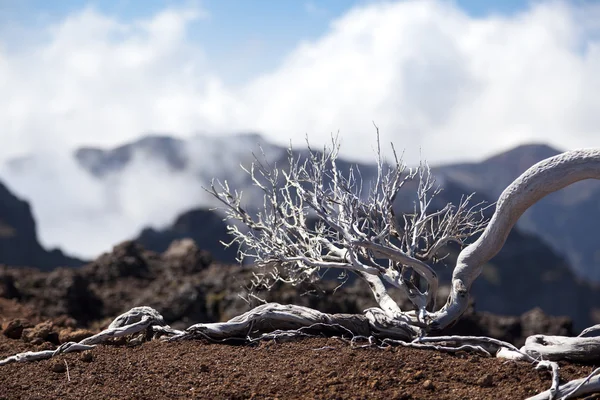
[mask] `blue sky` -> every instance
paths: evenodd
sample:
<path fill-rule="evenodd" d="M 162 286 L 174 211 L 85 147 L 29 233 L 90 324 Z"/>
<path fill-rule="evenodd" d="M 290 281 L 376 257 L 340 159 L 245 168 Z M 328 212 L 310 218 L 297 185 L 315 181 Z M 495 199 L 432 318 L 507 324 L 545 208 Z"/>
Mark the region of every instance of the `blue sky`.
<path fill-rule="evenodd" d="M 0 26 L 17 26 L 22 29 L 34 29 L 58 22 L 72 13 L 90 7 L 124 21 L 151 16 L 166 7 L 184 7 L 190 4 L 197 4 L 208 13 L 207 17 L 192 24 L 188 32 L 189 37 L 201 44 L 207 55 L 214 60 L 214 66 L 232 83 L 239 83 L 264 70 L 275 68 L 285 55 L 300 42 L 313 40 L 324 34 L 332 21 L 354 7 L 376 2 L 378 0 L 315 0 L 311 1 L 293 0 L 207 0 L 194 2 L 177 0 L 105 0 L 101 1 L 69 0 L 54 1 L 40 0 L 0 0 Z M 470 15 L 479 16 L 494 14 L 509 15 L 525 8 L 529 2 L 524 0 L 486 1 L 482 0 L 456 0 L 455 4 Z M 12 46 L 20 40 L 13 36 Z"/>
<path fill-rule="evenodd" d="M 387 134 L 417 148 L 428 147 L 433 159 L 450 160 L 463 157 L 458 132 L 476 132 L 489 125 L 493 128 L 489 138 L 477 144 L 480 157 L 525 141 L 544 141 L 562 147 L 588 144 L 596 125 L 588 88 L 595 86 L 596 52 L 600 29 L 600 2 L 582 0 L 424 1 L 332 0 L 315 1 L 268 0 L 136 0 L 84 1 L 0 0 L 0 68 L 5 68 L 3 93 L 11 93 L 9 111 L 0 112 L 0 124 L 10 127 L 3 134 L 9 144 L 0 150 L 0 159 L 29 152 L 36 146 L 115 145 L 154 130 L 184 136 L 198 131 L 225 134 L 237 130 L 256 130 L 282 144 L 311 132 L 315 136 L 340 130 L 355 146 L 346 153 L 355 159 L 363 156 L 358 139 L 374 119 Z M 545 122 L 547 115 L 564 116 L 560 122 Z M 39 133 L 55 126 L 53 135 Z M 551 98 L 544 94 L 548 89 L 557 94 Z M 460 134 L 472 146 L 469 135 Z M 567 129 L 582 133 L 566 135 Z M 450 152 L 445 141 L 454 144 Z"/>
<path fill-rule="evenodd" d="M 197 3 L 208 13 L 208 17 L 191 24 L 188 34 L 191 39 L 200 43 L 210 57 L 216 60 L 218 69 L 227 71 L 231 79 L 240 80 L 263 69 L 273 67 L 298 41 L 315 39 L 325 31 L 331 18 L 339 15 L 361 1 L 332 0 L 319 3 L 318 8 L 309 2 L 295 1 L 271 1 L 209 0 Z M 85 1 L 77 0 L 51 1 L 39 0 L 25 0 L 19 1 L 5 0 L 0 2 L 0 25 L 8 21 L 29 26 L 39 26 L 58 21 L 70 14 L 86 7 L 91 7 L 125 21 L 137 18 L 149 17 L 167 7 L 179 7 L 189 5 L 190 1 L 136 0 Z"/>

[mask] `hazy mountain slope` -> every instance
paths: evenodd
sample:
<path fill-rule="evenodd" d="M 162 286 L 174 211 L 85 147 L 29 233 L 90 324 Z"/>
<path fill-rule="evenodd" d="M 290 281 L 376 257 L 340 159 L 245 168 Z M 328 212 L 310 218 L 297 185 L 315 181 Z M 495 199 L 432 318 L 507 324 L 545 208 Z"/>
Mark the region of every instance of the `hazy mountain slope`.
<path fill-rule="evenodd" d="M 195 209 L 186 212 L 180 215 L 171 226 L 161 230 L 151 228 L 147 228 L 142 231 L 138 237 L 134 240 L 142 244 L 144 248 L 160 253 L 166 251 L 173 241 L 178 239 L 189 238 L 193 239 L 201 249 L 209 250 L 214 259 L 222 262 L 231 263 L 235 263 L 237 252 L 237 246 L 232 246 L 226 249 L 221 242 L 229 243 L 232 238 L 227 232 L 227 224 L 220 215 L 213 211 L 202 209 Z"/>
<path fill-rule="evenodd" d="M 187 156 L 185 153 L 185 141 L 167 136 L 147 136 L 135 142 L 123 145 L 110 150 L 106 150 L 90 147 L 86 147 L 76 150 L 75 157 L 80 165 L 95 176 L 99 177 L 103 177 L 113 172 L 117 172 L 123 169 L 131 162 L 138 153 L 142 153 L 147 157 L 165 164 L 174 170 L 182 170 L 186 168 L 188 164 Z"/>
<path fill-rule="evenodd" d="M 46 246 L 59 247 L 85 258 L 95 258 L 118 242 L 134 237 L 145 227 L 162 229 L 170 225 L 179 214 L 194 208 L 215 206 L 217 201 L 201 187 L 210 185 L 212 177 L 228 181 L 232 188 L 246 188 L 243 199 L 250 204 L 260 201 L 260 192 L 250 184 L 251 180 L 240 168 L 240 164 L 249 165 L 253 158 L 252 152 L 260 154 L 259 142 L 271 160 L 277 160 L 286 155 L 286 149 L 266 143 L 256 135 L 236 135 L 228 137 L 197 136 L 184 140 L 160 136 L 150 136 L 113 149 L 88 148 L 70 152 L 34 154 L 0 165 L 0 178 L 9 185 L 16 194 L 32 204 L 32 210 L 38 224 L 40 241 Z"/>
<path fill-rule="evenodd" d="M 433 168 L 434 173 L 449 179 L 469 188 L 474 191 L 485 193 L 490 197 L 497 198 L 508 185 L 525 170 L 534 164 L 544 159 L 557 155 L 561 152 L 543 144 L 531 144 L 517 147 L 501 153 L 477 163 L 463 163 L 439 166 Z"/>
<path fill-rule="evenodd" d="M 83 261 L 65 255 L 59 250 L 45 250 L 37 240 L 36 225 L 28 203 L 18 198 L 8 190 L 6 186 L 0 182 L 0 264 L 15 266 L 37 267 L 43 270 L 49 270 L 61 266 L 78 266 L 83 265 Z"/>

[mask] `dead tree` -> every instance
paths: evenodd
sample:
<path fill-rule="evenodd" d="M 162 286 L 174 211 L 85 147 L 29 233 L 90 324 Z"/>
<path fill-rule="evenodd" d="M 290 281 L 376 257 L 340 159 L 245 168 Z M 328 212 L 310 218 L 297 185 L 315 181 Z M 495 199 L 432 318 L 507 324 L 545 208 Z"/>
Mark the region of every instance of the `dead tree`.
<path fill-rule="evenodd" d="M 440 210 L 431 210 L 431 201 L 439 192 L 428 166 L 424 164 L 413 170 L 407 168 L 395 154 L 392 166 L 385 164 L 377 141 L 377 172 L 368 189 L 363 187 L 359 171 L 352 168 L 344 175 L 337 165 L 339 145 L 334 138 L 332 145 L 319 152 L 310 149 L 306 159 L 296 158 L 290 147 L 288 154 L 288 165 L 286 169 L 278 169 L 259 159 L 246 171 L 264 194 L 264 206 L 256 216 L 243 207 L 241 193 L 232 192 L 227 183 L 211 186 L 210 192 L 226 206 L 225 210 L 229 219 L 241 221 L 250 231 L 230 226 L 236 244 L 240 246 L 240 258 L 254 258 L 255 276 L 254 285 L 270 285 L 279 280 L 295 285 L 305 281 L 319 280 L 324 271 L 334 269 L 356 274 L 368 284 L 379 307 L 366 310 L 364 315 L 371 325 L 372 331 L 384 337 L 392 336 L 407 339 L 422 336 L 433 322 L 432 318 L 438 286 L 438 276 L 429 264 L 451 241 L 463 245 L 467 239 L 486 228 L 481 204 L 470 205 L 472 196 L 465 196 L 458 205 L 448 204 Z M 398 220 L 393 208 L 396 197 L 405 184 L 413 179 L 418 183 L 414 211 Z M 401 310 L 397 301 L 389 295 L 386 284 L 403 291 L 414 306 L 414 310 Z M 314 227 L 309 227 L 308 220 L 312 215 L 319 220 Z"/>
<path fill-rule="evenodd" d="M 595 372 L 587 378 L 559 385 L 557 360 L 587 361 L 600 359 L 600 325 L 589 328 L 576 338 L 536 335 L 530 337 L 521 349 L 492 338 L 430 335 L 456 322 L 467 308 L 471 285 L 481 272 L 483 265 L 501 249 L 510 231 L 523 212 L 547 194 L 584 179 L 600 179 L 600 148 L 570 151 L 542 161 L 531 167 L 506 188 L 499 198 L 492 219 L 486 224 L 480 204 L 471 205 L 472 196 L 466 196 L 457 205 L 449 204 L 439 210 L 431 210 L 431 199 L 439 193 L 426 163 L 413 170 L 409 169 L 394 155 L 394 163 L 390 166 L 384 162 L 377 140 L 377 171 L 375 180 L 365 189 L 359 171 L 351 168 L 345 176 L 337 167 L 338 143 L 333 139 L 333 145 L 319 153 L 310 149 L 307 159 L 296 158 L 290 147 L 287 169 L 278 169 L 259 159 L 247 170 L 255 185 L 264 192 L 264 207 L 256 214 L 249 212 L 242 206 L 242 194 L 231 190 L 226 183 L 211 186 L 210 192 L 225 205 L 227 216 L 242 223 L 249 231 L 230 225 L 234 243 L 240 246 L 240 256 L 254 258 L 254 285 L 270 285 L 279 280 L 292 284 L 321 279 L 324 271 L 333 269 L 356 274 L 368 284 L 379 307 L 369 308 L 359 315 L 327 314 L 306 307 L 266 303 L 226 322 L 196 324 L 181 332 L 165 325 L 160 314 L 148 307 L 138 307 L 118 317 L 107 330 L 79 343 L 66 343 L 54 351 L 19 354 L 0 361 L 0 365 L 15 361 L 29 361 L 92 347 L 108 338 L 149 331 L 172 340 L 203 338 L 216 341 L 239 340 L 250 342 L 258 340 L 325 333 L 348 339 L 352 343 L 360 339 L 368 340 L 369 345 L 385 346 L 391 344 L 448 351 L 469 350 L 492 356 L 534 362 L 537 368 L 551 368 L 553 376 L 552 388 L 534 398 L 566 398 L 600 390 L 600 379 Z M 446 245 L 452 242 L 464 245 L 469 237 L 481 232 L 479 238 L 460 252 L 452 278 L 450 295 L 445 305 L 438 311 L 435 302 L 439 279 L 429 262 L 442 256 Z M 412 179 L 418 183 L 414 210 L 398 219 L 392 207 L 399 192 Z M 403 310 L 388 292 L 386 284 L 402 290 L 413 304 L 413 310 Z M 310 217 L 319 219 L 315 226 L 308 223 Z"/>

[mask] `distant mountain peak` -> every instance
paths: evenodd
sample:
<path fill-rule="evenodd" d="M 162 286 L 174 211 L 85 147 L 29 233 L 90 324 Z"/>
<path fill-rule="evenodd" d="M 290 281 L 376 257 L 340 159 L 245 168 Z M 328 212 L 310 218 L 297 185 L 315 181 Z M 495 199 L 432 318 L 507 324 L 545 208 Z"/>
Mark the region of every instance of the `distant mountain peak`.
<path fill-rule="evenodd" d="M 132 159 L 135 153 L 139 151 L 157 160 L 163 160 L 165 164 L 174 169 L 184 169 L 187 164 L 187 160 L 182 149 L 185 144 L 184 140 L 167 135 L 149 134 L 129 143 L 107 150 L 91 147 L 84 147 L 80 148 L 75 151 L 75 157 L 79 163 L 83 167 L 94 175 L 100 177 L 112 172 L 118 171 L 126 166 Z"/>
<path fill-rule="evenodd" d="M 560 154 L 562 151 L 543 143 L 530 143 L 528 144 L 523 144 L 488 158 L 482 162 L 487 163 L 524 162 L 530 162 L 531 160 L 535 160 L 531 165 L 544 159 Z"/>

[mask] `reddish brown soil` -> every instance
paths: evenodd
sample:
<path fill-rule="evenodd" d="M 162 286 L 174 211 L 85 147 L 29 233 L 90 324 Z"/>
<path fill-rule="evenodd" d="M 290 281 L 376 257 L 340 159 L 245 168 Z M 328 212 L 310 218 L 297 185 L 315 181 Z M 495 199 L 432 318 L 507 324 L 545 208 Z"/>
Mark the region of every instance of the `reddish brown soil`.
<path fill-rule="evenodd" d="M 330 399 L 522 399 L 548 389 L 551 383 L 549 372 L 536 370 L 526 362 L 510 362 L 468 354 L 450 355 L 433 351 L 398 348 L 379 349 L 373 348 L 356 349 L 337 339 L 316 338 L 283 343 L 265 342 L 258 345 L 235 346 L 194 341 L 173 343 L 154 341 L 135 346 L 121 344 L 102 345 L 89 352 L 64 354 L 52 359 L 29 363 L 14 363 L 0 367 L 0 399 L 193 399 L 284 399 L 307 398 Z M 48 341 L 35 345 L 22 339 L 11 339 L 0 333 L 0 359 L 22 351 L 54 348 Z M 4 324 L 17 317 L 26 318 L 32 325 L 43 321 L 33 311 L 14 302 L 2 300 L 0 310 Z M 561 379 L 565 381 L 586 376 L 595 366 L 561 363 Z M 69 325 L 63 320 L 55 320 L 55 325 Z"/>

